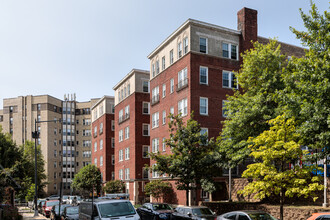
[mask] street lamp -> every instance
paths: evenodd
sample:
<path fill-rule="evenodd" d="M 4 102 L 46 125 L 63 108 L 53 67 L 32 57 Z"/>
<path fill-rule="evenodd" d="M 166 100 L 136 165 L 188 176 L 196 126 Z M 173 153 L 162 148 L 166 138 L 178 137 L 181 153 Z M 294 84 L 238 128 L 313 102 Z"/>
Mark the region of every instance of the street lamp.
<path fill-rule="evenodd" d="M 60 120 L 56 120 L 42 121 L 37 121 L 35 118 L 35 130 L 36 131 L 32 132 L 32 138 L 36 139 L 35 140 L 35 191 L 34 202 L 35 208 L 34 217 L 40 216 L 38 215 L 37 200 L 37 140 L 39 137 L 41 132 L 37 131 L 37 123 L 50 122 L 55 122 L 55 123 L 59 121 L 60 123 Z"/>

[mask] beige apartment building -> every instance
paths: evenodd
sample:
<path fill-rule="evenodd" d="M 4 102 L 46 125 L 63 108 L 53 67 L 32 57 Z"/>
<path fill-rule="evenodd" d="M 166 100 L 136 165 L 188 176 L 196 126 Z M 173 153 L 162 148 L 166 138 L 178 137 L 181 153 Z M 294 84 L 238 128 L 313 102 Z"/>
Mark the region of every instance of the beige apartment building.
<path fill-rule="evenodd" d="M 36 144 L 40 144 L 45 163 L 45 170 L 48 184 L 44 189 L 47 194 L 59 194 L 62 182 L 63 195 L 72 193 L 71 184 L 75 174 L 84 166 L 91 163 L 91 113 L 90 109 L 99 99 L 92 99 L 86 102 L 77 102 L 74 95 L 64 95 L 64 101 L 48 95 L 30 96 L 21 96 L 13 98 L 7 98 L 3 100 L 3 110 L 0 110 L 0 126 L 2 126 L 4 132 L 10 133 L 17 145 L 23 145 L 28 140 L 33 141 L 31 132 L 35 131 L 35 119 L 37 122 L 36 127 L 40 134 Z"/>

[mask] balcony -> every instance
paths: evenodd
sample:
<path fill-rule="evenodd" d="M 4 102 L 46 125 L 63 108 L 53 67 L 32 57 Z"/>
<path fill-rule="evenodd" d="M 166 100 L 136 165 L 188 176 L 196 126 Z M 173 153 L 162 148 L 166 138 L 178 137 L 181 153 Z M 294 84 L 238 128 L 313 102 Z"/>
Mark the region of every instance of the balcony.
<path fill-rule="evenodd" d="M 159 103 L 160 99 L 160 98 L 159 94 L 152 96 L 152 98 L 151 105 L 155 105 L 155 104 Z"/>
<path fill-rule="evenodd" d="M 184 79 L 179 81 L 177 85 L 176 90 L 178 92 L 182 90 L 187 87 L 188 87 L 188 78 L 186 78 Z"/>
<path fill-rule="evenodd" d="M 130 118 L 130 114 L 128 113 L 124 114 L 123 116 L 119 117 L 118 125 L 119 124 L 120 124 L 129 119 Z"/>

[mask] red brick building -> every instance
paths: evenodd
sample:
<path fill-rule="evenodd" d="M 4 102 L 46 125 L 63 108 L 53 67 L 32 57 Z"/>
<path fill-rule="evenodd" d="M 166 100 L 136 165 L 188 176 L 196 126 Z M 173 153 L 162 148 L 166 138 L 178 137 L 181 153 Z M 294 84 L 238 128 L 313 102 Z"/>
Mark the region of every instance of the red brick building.
<path fill-rule="evenodd" d="M 177 114 L 181 113 L 185 122 L 189 118 L 191 113 L 194 112 L 194 119 L 200 123 L 202 128 L 202 132 L 207 132 L 210 137 L 217 137 L 221 129 L 221 123 L 225 118 L 225 113 L 223 107 L 226 101 L 226 95 L 233 95 L 233 91 L 240 88 L 233 72 L 238 71 L 242 62 L 240 54 L 253 46 L 251 42 L 259 40 L 264 41 L 266 39 L 258 37 L 257 26 L 257 11 L 248 8 L 244 8 L 237 13 L 238 19 L 238 30 L 234 30 L 203 22 L 195 20 L 189 19 L 156 48 L 148 57 L 150 60 L 150 94 L 151 104 L 150 117 L 151 127 L 150 136 L 151 148 L 153 152 L 159 151 L 165 153 L 170 153 L 170 149 L 165 146 L 163 140 L 169 137 L 167 117 L 169 113 Z M 190 194 L 190 201 L 197 202 L 201 200 L 208 199 L 208 193 L 198 192 L 195 194 Z M 185 191 L 176 191 L 176 202 L 179 204 L 186 204 Z M 294 46 L 285 45 L 289 52 L 302 52 L 303 50 Z M 160 177 L 157 173 L 153 173 L 151 179 L 166 178 L 166 176 Z M 151 165 L 156 161 L 150 161 Z"/>
<path fill-rule="evenodd" d="M 114 148 L 115 144 L 114 133 L 115 126 L 114 117 L 114 97 L 110 96 L 103 96 L 97 103 L 93 105 L 91 109 L 92 113 L 92 144 L 91 148 L 92 154 L 92 164 L 96 165 L 100 169 L 102 176 L 102 182 L 104 183 L 114 179 Z"/>
<path fill-rule="evenodd" d="M 129 73 L 113 88 L 115 91 L 115 153 L 115 179 L 123 180 L 126 184 L 126 193 L 130 193 L 130 200 L 135 203 L 140 203 L 144 201 L 145 197 L 143 192 L 144 184 L 149 180 L 149 174 L 144 167 L 150 163 L 148 156 L 150 145 L 149 133 L 150 129 L 150 113 L 149 75 L 149 71 L 148 71 L 134 69 Z"/>

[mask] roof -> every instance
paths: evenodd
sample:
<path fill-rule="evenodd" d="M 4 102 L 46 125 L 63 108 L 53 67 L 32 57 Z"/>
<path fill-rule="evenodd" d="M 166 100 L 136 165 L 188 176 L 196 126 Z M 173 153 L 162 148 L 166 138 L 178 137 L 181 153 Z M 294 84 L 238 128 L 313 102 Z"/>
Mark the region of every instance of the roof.
<path fill-rule="evenodd" d="M 137 72 L 139 73 L 143 73 L 149 75 L 150 75 L 150 72 L 146 70 L 134 69 L 132 69 L 128 74 L 113 87 L 113 90 L 115 90 L 121 85 L 129 78 L 135 73 Z"/>
<path fill-rule="evenodd" d="M 113 99 L 114 102 L 114 96 L 109 96 L 105 95 L 99 99 L 91 108 L 92 110 L 94 108 L 99 104 L 105 99 Z"/>
<path fill-rule="evenodd" d="M 241 31 L 239 31 L 231 29 L 216 25 L 201 21 L 195 20 L 190 18 L 186 21 L 178 28 L 168 37 L 154 50 L 146 57 L 149 59 L 154 55 L 165 45 L 175 37 L 181 31 L 188 26 L 192 24 L 204 27 L 209 28 L 215 29 L 235 34 L 241 34 Z"/>

